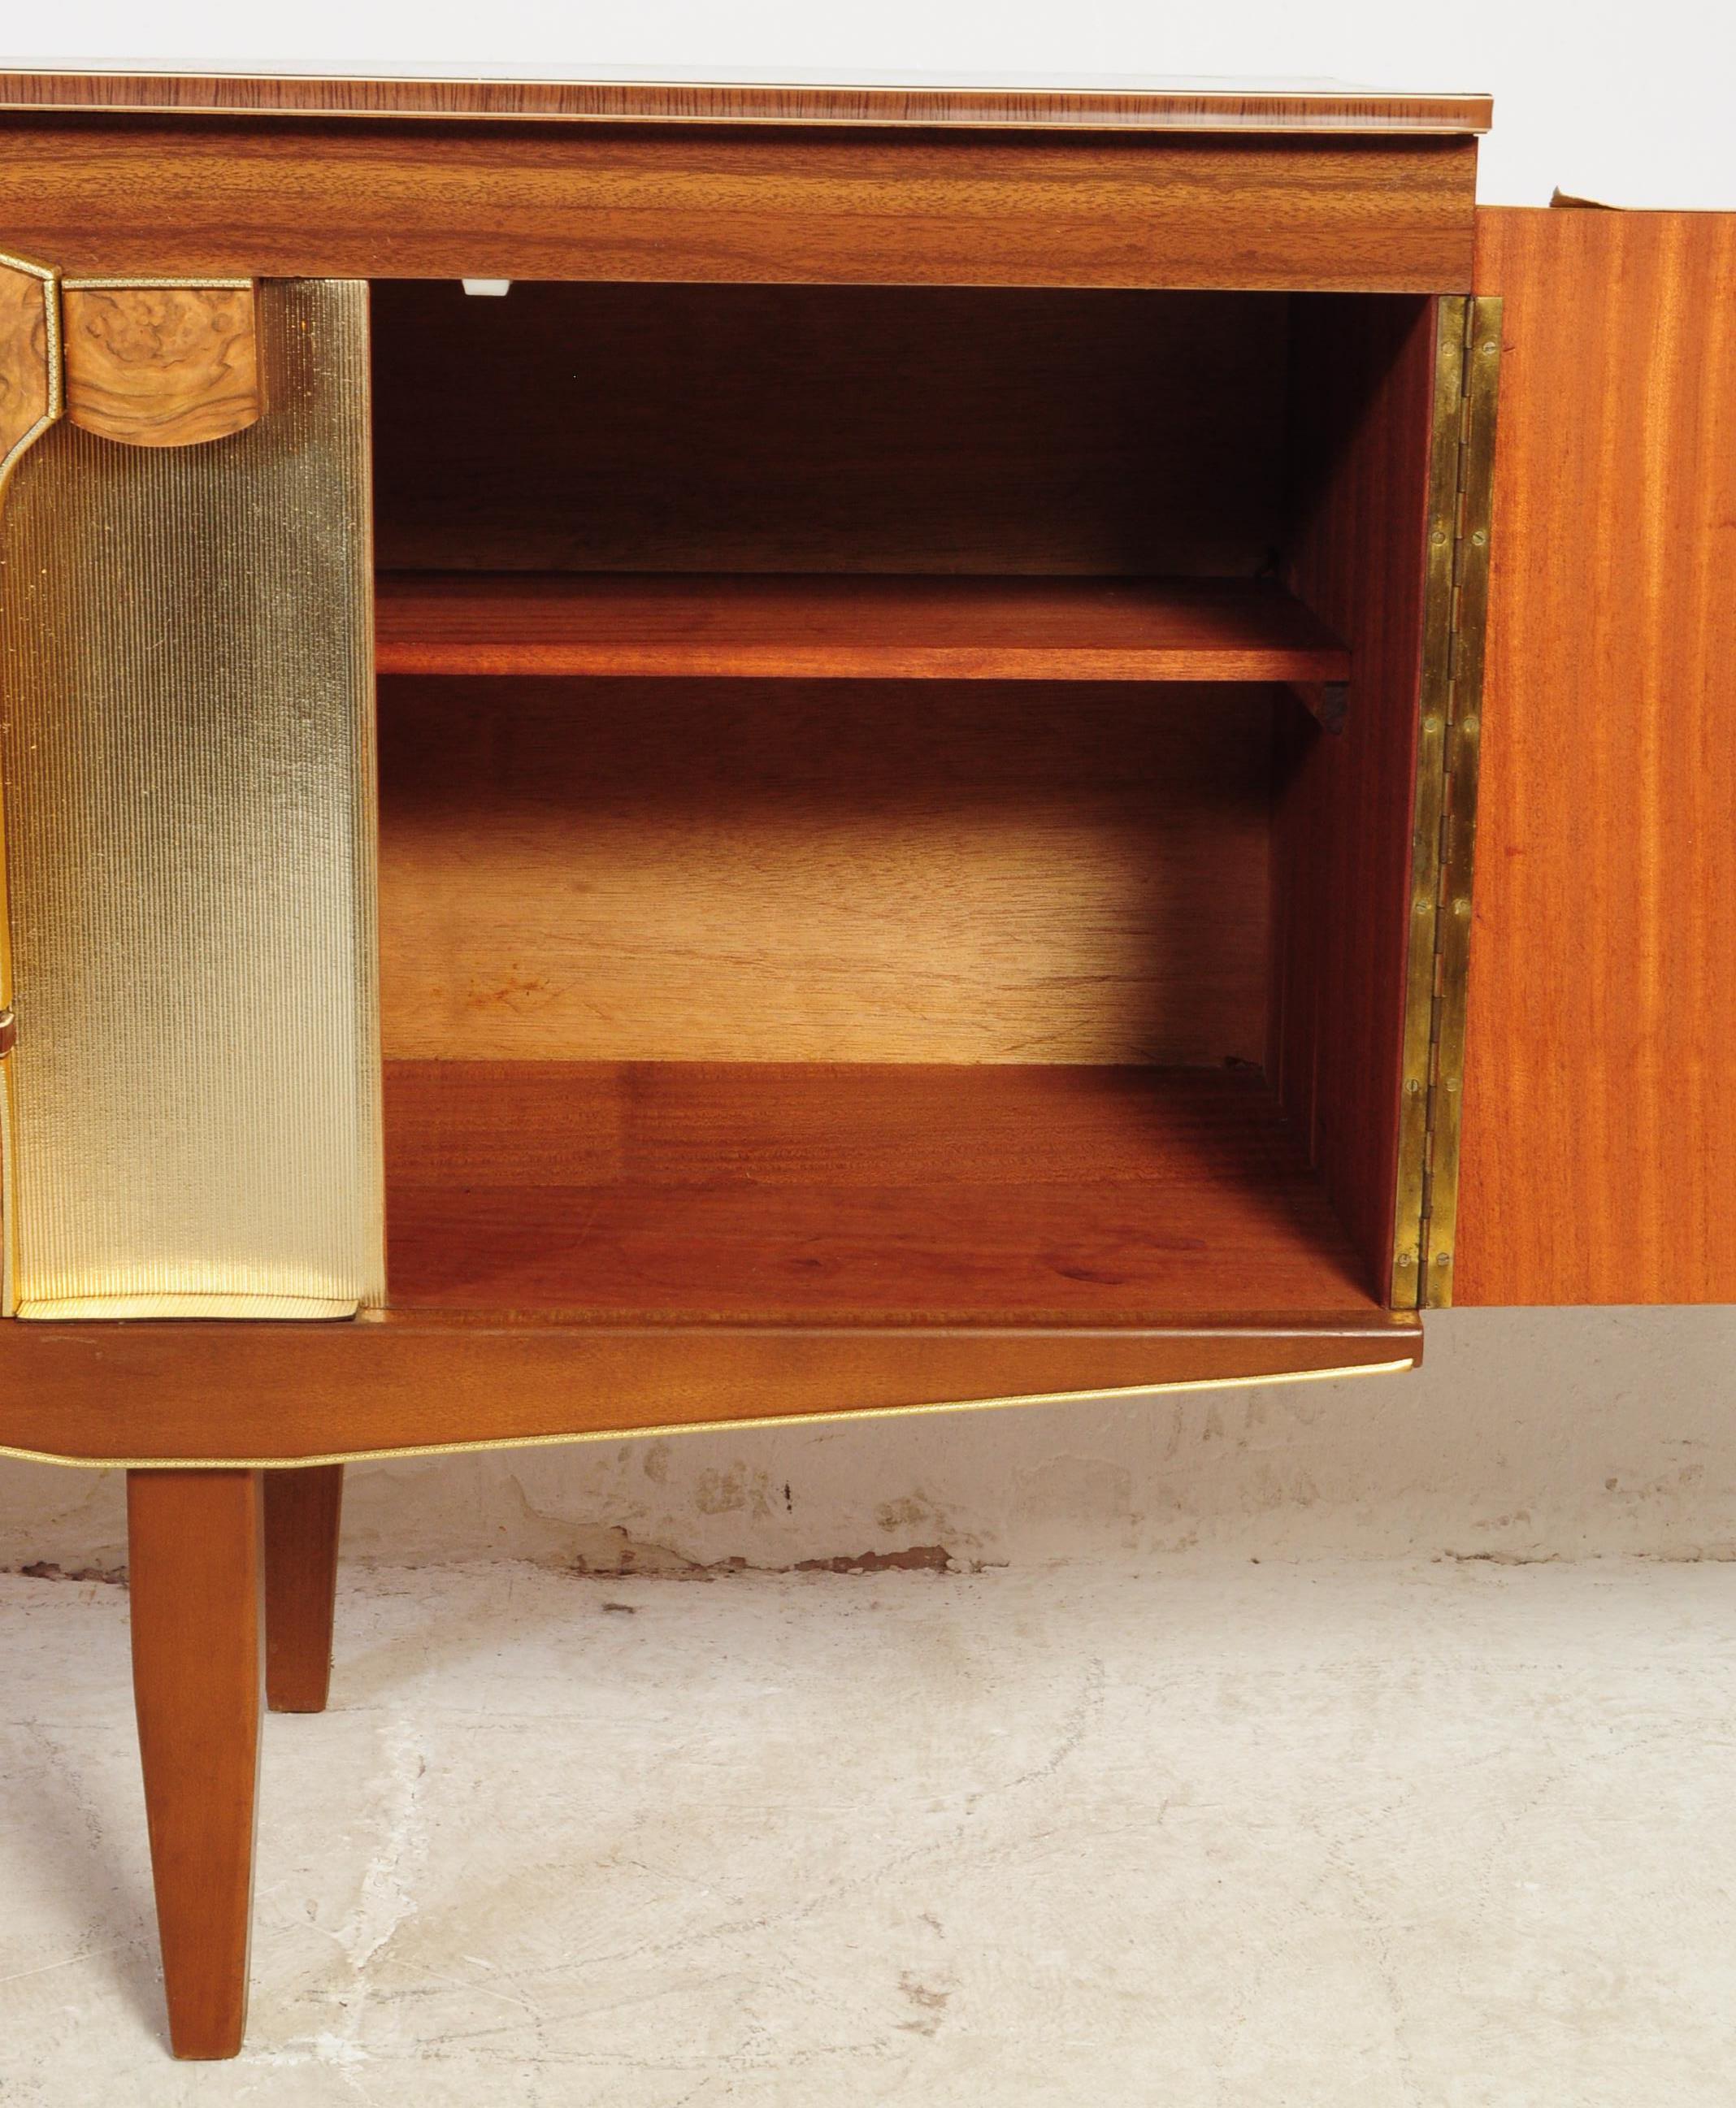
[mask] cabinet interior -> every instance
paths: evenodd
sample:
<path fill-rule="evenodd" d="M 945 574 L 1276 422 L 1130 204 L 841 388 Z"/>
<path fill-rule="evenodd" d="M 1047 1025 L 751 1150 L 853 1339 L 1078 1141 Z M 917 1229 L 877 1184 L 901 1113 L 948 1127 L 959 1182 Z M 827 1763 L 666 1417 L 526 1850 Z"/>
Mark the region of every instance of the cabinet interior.
<path fill-rule="evenodd" d="M 1433 353 L 1431 304 L 1418 297 L 529 283 L 490 300 L 444 282 L 380 282 L 372 289 L 381 742 L 381 908 L 390 1293 L 395 1305 L 692 1321 L 1117 1326 L 1378 1316 L 1391 1277 Z"/>

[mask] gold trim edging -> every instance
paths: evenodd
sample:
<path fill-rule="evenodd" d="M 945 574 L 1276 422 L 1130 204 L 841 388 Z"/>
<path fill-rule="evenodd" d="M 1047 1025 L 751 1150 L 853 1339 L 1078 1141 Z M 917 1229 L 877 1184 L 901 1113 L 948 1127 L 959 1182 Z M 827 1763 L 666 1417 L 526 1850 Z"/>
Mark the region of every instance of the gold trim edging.
<path fill-rule="evenodd" d="M 62 291 L 244 291 L 254 286 L 255 280 L 247 277 L 61 277 Z"/>
<path fill-rule="evenodd" d="M 1419 1366 L 1414 1357 L 1324 1368 L 1121 1387 L 754 1417 L 360 1450 L 345 1450 L 289 1457 L 156 1458 L 83 1457 L 0 1444 L 0 1457 L 92 1470 L 295 1470 L 377 1461 L 604 1442 L 664 1439 L 687 1434 L 763 1430 L 1102 1400 L 1126 1400 L 1175 1394 L 1289 1385 L 1404 1372 Z"/>
<path fill-rule="evenodd" d="M 100 1296 L 20 1301 L 16 1315 L 20 1322 L 50 1323 L 96 1322 L 107 1322 L 174 1320 L 205 1322 L 225 1318 L 273 1322 L 331 1322 L 354 1318 L 357 1307 L 354 1299 L 337 1299 L 285 1295 L 192 1293 L 184 1294 Z"/>
<path fill-rule="evenodd" d="M 0 459 L 0 507 L 3 507 L 11 475 L 32 446 L 65 414 L 65 393 L 58 269 L 0 250 L 0 268 L 38 280 L 43 286 L 46 365 L 45 411 Z M 16 1113 L 8 1047 L 0 1052 L 0 1320 L 15 1316 L 18 1254 L 16 1214 L 6 1198 L 13 1191 Z M 0 1012 L 10 1019 L 14 1000 L 10 911 L 6 876 L 6 827 L 3 795 L 0 795 Z"/>

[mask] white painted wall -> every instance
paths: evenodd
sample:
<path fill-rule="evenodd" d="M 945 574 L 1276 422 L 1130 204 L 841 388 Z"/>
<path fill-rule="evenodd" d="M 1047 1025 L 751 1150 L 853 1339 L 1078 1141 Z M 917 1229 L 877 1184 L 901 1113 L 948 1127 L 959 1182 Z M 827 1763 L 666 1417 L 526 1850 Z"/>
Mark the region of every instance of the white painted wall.
<path fill-rule="evenodd" d="M 346 1543 L 352 1555 L 441 1559 L 485 1549 L 598 1566 L 776 1565 L 940 1545 L 954 1560 L 1025 1563 L 1213 1543 L 1275 1558 L 1340 1550 L 1531 1558 L 1618 1551 L 1673 1558 L 1736 1554 L 1736 1312 L 1450 1313 L 1429 1322 L 1429 1367 L 1418 1377 L 1108 1404 L 361 1466 L 353 1473 Z M 1542 204 L 1555 186 L 1616 203 L 1736 209 L 1736 133 L 1728 114 L 1736 37 L 1729 10 L 1659 0 L 1643 13 L 1606 0 L 1428 9 L 1377 0 L 1163 8 L 1138 0 L 877 0 L 870 7 L 791 0 L 648 0 L 627 9 L 491 0 L 489 7 L 304 0 L 294 10 L 237 10 L 226 0 L 64 0 L 58 7 L 11 15 L 0 36 L 15 61 L 138 60 L 201 63 L 283 70 L 534 70 L 921 71 L 961 78 L 1093 73 L 1329 76 L 1378 84 L 1493 92 L 1498 124 L 1482 155 L 1486 200 Z M 115 1565 L 124 1555 L 120 1489 L 115 1476 L 0 1466 L 0 1564 Z"/>
<path fill-rule="evenodd" d="M 1736 1558 L 1736 1310 L 1448 1312 L 1429 1319 L 1427 1367 L 1417 1375 L 1118 1402 L 603 1444 L 352 1466 L 346 1512 L 345 1556 L 433 1562 L 494 1552 L 551 1563 L 647 1572 L 846 1560 L 940 1546 L 956 1565 L 1115 1558 L 1194 1547 L 1283 1561 L 1334 1553 L 1531 1560 L 1621 1552 L 1666 1559 Z M 0 1464 L 0 1568 L 48 1560 L 68 1570 L 124 1562 L 124 1507 L 119 1475 Z"/>

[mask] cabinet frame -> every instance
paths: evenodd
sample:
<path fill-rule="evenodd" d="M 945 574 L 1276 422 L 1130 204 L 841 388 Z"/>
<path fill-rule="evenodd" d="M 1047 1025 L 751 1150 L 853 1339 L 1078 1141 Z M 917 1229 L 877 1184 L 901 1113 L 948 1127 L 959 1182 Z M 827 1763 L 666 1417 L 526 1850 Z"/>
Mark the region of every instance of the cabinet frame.
<path fill-rule="evenodd" d="M 1450 295 L 1428 303 L 1434 367 L 1413 814 L 1411 894 L 1390 1308 L 1382 1323 L 1354 1328 L 1273 1315 L 1259 1326 L 955 1330 L 916 1323 L 891 1328 L 526 1325 L 502 1331 L 390 1309 L 346 1330 L 255 1322 L 216 1327 L 162 1322 L 135 1332 L 104 1322 L 57 1327 L 52 1368 L 29 1324 L 0 1326 L 0 1368 L 18 1376 L 2 1450 L 89 1463 L 295 1466 L 358 1456 L 616 1435 L 648 1427 L 744 1424 L 744 1408 L 770 1384 L 791 1408 L 773 1418 L 827 1417 L 827 1390 L 849 1399 L 839 1417 L 1412 1367 L 1421 1354 L 1415 1311 L 1449 1300 L 1468 931 L 1465 915 L 1474 827 L 1477 718 L 1499 340 L 1499 303 Z M 247 1426 L 232 1429 L 189 1407 L 189 1369 L 202 1371 L 196 1394 L 239 1390 L 257 1402 Z M 112 1427 L 91 1407 L 115 1380 L 119 1350 L 130 1369 L 125 1426 Z M 436 1339 L 450 1331 L 447 1382 L 425 1386 L 417 1372 Z M 490 1410 L 482 1403 L 510 1365 L 520 1370 L 512 1408 Z M 655 1401 L 675 1381 L 692 1401 L 678 1420 L 657 1412 Z M 588 1369 L 587 1391 L 608 1370 L 604 1403 L 580 1405 L 570 1386 Z M 623 1374 L 623 1354 L 641 1365 L 636 1381 Z"/>

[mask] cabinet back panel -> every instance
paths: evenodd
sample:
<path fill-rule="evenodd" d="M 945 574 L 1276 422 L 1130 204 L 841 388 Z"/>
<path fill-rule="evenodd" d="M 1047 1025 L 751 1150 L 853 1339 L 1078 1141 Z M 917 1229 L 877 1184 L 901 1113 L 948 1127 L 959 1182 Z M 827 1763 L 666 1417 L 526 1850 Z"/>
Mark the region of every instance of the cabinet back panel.
<path fill-rule="evenodd" d="M 385 1043 L 389 1058 L 1027 1062 L 1202 1064 L 1261 1058 L 1265 1027 L 1273 691 L 1256 687 L 978 682 L 655 682 L 413 678 L 383 681 L 381 899 Z"/>
<path fill-rule="evenodd" d="M 382 281 L 373 287 L 377 537 L 386 568 L 1255 574 L 1268 565 L 1278 537 L 1287 300 L 1278 295 L 607 284 L 517 285 L 506 299 L 467 297 L 456 284 Z"/>

